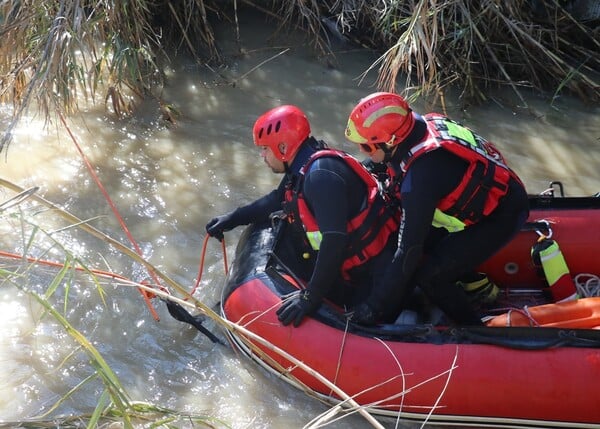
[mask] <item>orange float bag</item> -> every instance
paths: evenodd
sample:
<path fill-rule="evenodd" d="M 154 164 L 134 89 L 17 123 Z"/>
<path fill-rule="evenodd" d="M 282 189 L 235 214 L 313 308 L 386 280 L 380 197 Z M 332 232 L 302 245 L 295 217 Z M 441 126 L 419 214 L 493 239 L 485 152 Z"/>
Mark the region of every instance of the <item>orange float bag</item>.
<path fill-rule="evenodd" d="M 511 310 L 506 313 L 494 317 L 485 322 L 488 327 L 549 327 L 591 329 L 600 328 L 600 297 L 592 297 L 575 300 L 562 302 Z"/>

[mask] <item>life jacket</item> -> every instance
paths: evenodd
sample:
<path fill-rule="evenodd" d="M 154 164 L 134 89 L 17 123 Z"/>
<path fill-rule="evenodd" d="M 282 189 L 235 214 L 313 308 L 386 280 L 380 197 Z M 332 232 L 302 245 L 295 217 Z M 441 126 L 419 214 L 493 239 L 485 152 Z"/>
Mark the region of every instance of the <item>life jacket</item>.
<path fill-rule="evenodd" d="M 511 178 L 521 182 L 514 172 L 507 167 L 503 157 L 493 144 L 460 124 L 442 115 L 435 113 L 431 113 L 423 116 L 426 122 L 428 132 L 424 140 L 411 148 L 403 158 L 400 164 L 400 171 L 394 173 L 402 175 L 392 180 L 397 183 L 403 178 L 411 164 L 422 155 L 437 149 L 442 148 L 458 156 L 469 163 L 466 173 L 457 187 L 440 201 L 434 215 L 433 226 L 446 228 L 451 232 L 459 231 L 470 225 L 476 223 L 489 214 L 498 206 L 500 199 L 508 192 L 508 184 Z"/>
<path fill-rule="evenodd" d="M 312 251 L 318 251 L 320 247 L 322 236 L 315 218 L 308 206 L 301 191 L 304 180 L 304 176 L 314 161 L 323 157 L 338 157 L 346 163 L 362 180 L 366 186 L 366 199 L 362 204 L 360 212 L 350 219 L 347 224 L 347 232 L 349 236 L 349 242 L 341 269 L 342 274 L 345 279 L 350 279 L 349 270 L 363 264 L 381 252 L 386 245 L 390 236 L 398 231 L 400 214 L 398 210 L 393 210 L 386 205 L 380 191 L 379 185 L 374 176 L 370 174 L 360 162 L 350 155 L 341 151 L 330 149 L 316 151 L 301 169 L 297 180 L 286 189 L 285 196 L 284 210 L 288 216 L 288 220 L 303 228 L 307 240 Z"/>

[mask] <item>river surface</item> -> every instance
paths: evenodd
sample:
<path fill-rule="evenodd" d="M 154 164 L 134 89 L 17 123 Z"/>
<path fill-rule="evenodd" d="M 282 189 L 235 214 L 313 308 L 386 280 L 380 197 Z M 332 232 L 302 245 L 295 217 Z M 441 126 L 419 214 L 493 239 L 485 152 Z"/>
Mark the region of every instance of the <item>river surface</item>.
<path fill-rule="evenodd" d="M 214 216 L 247 203 L 271 190 L 281 180 L 264 165 L 250 137 L 253 123 L 262 112 L 281 104 L 296 104 L 307 112 L 315 136 L 356 154 L 356 150 L 343 140 L 347 116 L 357 100 L 375 90 L 375 71 L 362 76 L 376 58 L 374 54 L 342 44 L 336 46 L 336 68 L 317 60 L 297 34 L 272 37 L 277 24 L 251 14 L 240 15 L 240 47 L 234 43 L 235 30 L 227 26 L 218 28 L 222 51 L 230 66 L 215 71 L 190 59 L 174 56 L 161 97 L 182 113 L 175 125 L 166 126 L 154 98 L 141 101 L 134 117 L 120 120 L 104 111 L 102 104 L 68 120 L 68 124 L 147 260 L 190 290 L 197 276 L 206 223 Z M 328 408 L 267 373 L 230 348 L 213 344 L 191 327 L 171 318 L 162 302 L 154 300 L 161 322 L 155 322 L 136 289 L 103 282 L 104 296 L 83 276 L 73 276 L 67 292 L 63 286 L 56 291 L 61 313 L 89 339 L 115 371 L 131 398 L 189 413 L 210 415 L 235 428 L 289 428 L 302 427 Z M 532 193 L 542 192 L 550 181 L 561 180 L 568 196 L 591 195 L 600 191 L 600 109 L 563 96 L 553 102 L 525 91 L 528 110 L 508 89 L 494 93 L 486 104 L 462 109 L 451 95 L 445 101 L 446 112 L 496 143 Z M 30 270 L 22 263 L 22 277 L 0 283 L 0 422 L 22 421 L 42 414 L 94 370 L 68 334 L 22 289 L 44 293 L 59 270 L 42 266 Z M 26 188 L 39 186 L 37 193 L 124 244 L 131 245 L 67 133 L 52 125 L 46 128 L 39 117 L 29 116 L 18 126 L 12 144 L 0 155 L 0 177 Z M 147 278 L 145 269 L 104 242 L 74 229 L 55 231 L 67 225 L 54 211 L 36 209 L 26 201 L 22 206 L 23 216 L 37 223 L 90 267 L 108 270 L 139 282 Z M 0 213 L 0 250 L 19 253 L 25 249 L 41 259 L 64 261 L 64 252 L 39 231 L 30 245 L 31 233 L 13 209 Z M 208 244 L 204 270 L 196 297 L 211 307 L 217 306 L 225 278 L 221 246 L 213 239 Z M 102 390 L 100 381 L 87 382 L 71 398 L 67 398 L 51 416 L 91 414 Z M 332 428 L 371 427 L 358 415 L 327 426 Z M 232 259 L 241 228 L 226 234 L 227 256 Z M 418 100 L 413 104 L 416 111 L 442 111 L 442 106 Z M 10 113 L 9 106 L 0 106 L 0 123 L 5 128 Z M 1 258 L 0 268 L 15 270 L 19 262 Z M 15 194 L 0 188 L 0 204 Z M 206 323 L 209 328 L 219 333 L 217 325 Z M 401 422 L 398 427 L 419 427 Z"/>

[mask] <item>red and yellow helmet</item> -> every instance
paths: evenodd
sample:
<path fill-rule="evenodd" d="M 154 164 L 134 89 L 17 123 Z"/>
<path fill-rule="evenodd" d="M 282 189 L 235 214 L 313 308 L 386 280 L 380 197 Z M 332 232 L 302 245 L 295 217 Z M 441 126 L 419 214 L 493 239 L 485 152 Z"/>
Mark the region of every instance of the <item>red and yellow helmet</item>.
<path fill-rule="evenodd" d="M 272 150 L 276 158 L 285 162 L 289 161 L 296 153 L 303 142 L 310 134 L 310 126 L 307 117 L 298 107 L 291 105 L 284 105 L 270 110 L 259 117 L 254 124 L 253 131 L 254 142 L 256 146 L 267 146 Z M 281 152 L 281 143 L 285 143 L 285 151 Z"/>
<path fill-rule="evenodd" d="M 347 139 L 354 143 L 371 147 L 384 143 L 391 147 L 402 143 L 412 130 L 415 122 L 412 112 L 406 100 L 397 94 L 386 92 L 376 92 L 362 99 L 351 112 L 345 132 Z"/>

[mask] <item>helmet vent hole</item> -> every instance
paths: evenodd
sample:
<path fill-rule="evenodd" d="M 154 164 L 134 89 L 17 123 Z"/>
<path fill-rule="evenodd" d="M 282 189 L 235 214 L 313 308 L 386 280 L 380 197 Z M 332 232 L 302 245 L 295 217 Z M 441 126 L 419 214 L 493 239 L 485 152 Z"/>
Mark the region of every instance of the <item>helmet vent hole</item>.
<path fill-rule="evenodd" d="M 264 128 L 261 128 L 258 133 L 258 137 L 261 138 L 262 138 L 262 133 L 263 135 Z"/>
<path fill-rule="evenodd" d="M 271 133 L 272 125 L 273 124 L 269 124 L 267 130 L 267 135 L 269 135 Z"/>
<path fill-rule="evenodd" d="M 279 132 L 281 124 L 281 121 L 278 121 L 276 124 L 275 128 L 275 132 Z"/>

